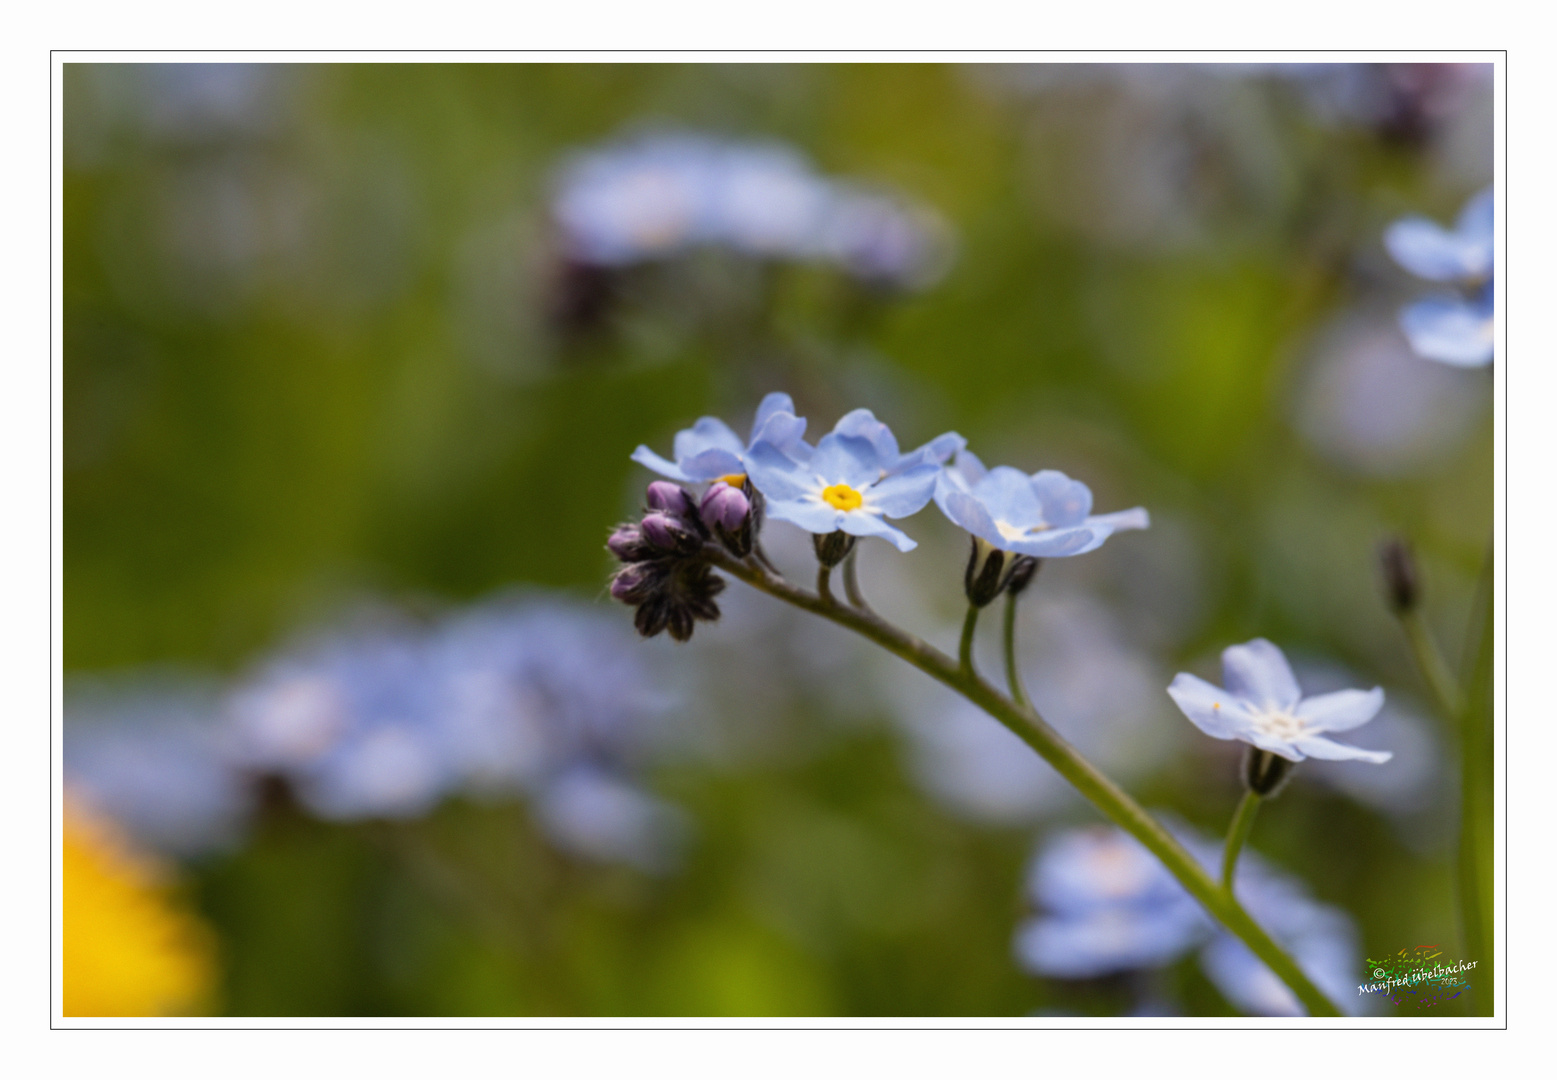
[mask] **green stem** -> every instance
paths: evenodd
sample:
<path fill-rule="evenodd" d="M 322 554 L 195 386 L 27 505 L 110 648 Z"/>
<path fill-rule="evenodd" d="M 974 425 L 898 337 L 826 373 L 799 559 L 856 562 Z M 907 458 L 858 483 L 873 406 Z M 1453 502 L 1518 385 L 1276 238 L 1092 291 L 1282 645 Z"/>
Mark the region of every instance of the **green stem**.
<path fill-rule="evenodd" d="M 1411 610 L 1400 614 L 1399 618 L 1406 635 L 1417 666 L 1443 716 L 1451 721 L 1458 716 L 1463 706 L 1463 699 L 1459 684 L 1419 611 Z"/>
<path fill-rule="evenodd" d="M 1467 958 L 1477 960 L 1489 993 L 1480 1001 L 1484 1015 L 1493 1015 L 1494 925 L 1493 894 L 1495 833 L 1494 780 L 1494 677 L 1495 643 L 1493 591 L 1494 575 L 1493 550 L 1489 547 L 1466 641 L 1467 664 L 1465 704 L 1459 717 L 1461 769 L 1461 817 L 1457 864 L 1457 872 L 1463 942 Z"/>
<path fill-rule="evenodd" d="M 858 583 L 856 560 L 858 555 L 859 545 L 855 545 L 844 559 L 843 568 L 844 589 L 849 602 L 857 608 L 868 612 L 872 609 L 865 599 Z"/>
<path fill-rule="evenodd" d="M 1015 639 L 1017 605 L 1019 594 L 1008 593 L 1004 617 L 1003 632 L 1005 668 L 1010 697 L 1019 707 L 1028 708 L 1028 699 L 1024 689 L 1017 661 Z"/>
<path fill-rule="evenodd" d="M 972 650 L 976 625 L 980 611 L 978 606 L 970 604 L 963 625 L 959 647 L 959 664 L 961 673 L 970 676 L 977 676 L 973 664 Z"/>
<path fill-rule="evenodd" d="M 1232 819 L 1226 841 L 1222 865 L 1222 886 L 1232 896 L 1235 871 L 1238 858 L 1251 830 L 1262 798 L 1253 791 L 1246 791 Z"/>
<path fill-rule="evenodd" d="M 1190 852 L 1109 778 L 1071 746 L 1030 707 L 1017 705 L 972 671 L 938 649 L 871 614 L 833 603 L 749 564 L 740 563 L 720 548 L 709 546 L 707 556 L 713 564 L 759 590 L 853 630 L 956 691 L 1010 729 L 1109 818 L 1148 848 L 1213 917 L 1238 937 L 1288 985 L 1313 1016 L 1340 1016 L 1339 1010 L 1319 991 L 1286 952 L 1262 929 L 1231 894 L 1221 889 Z M 976 617 L 976 608 L 965 623 L 964 640 L 971 645 L 971 628 Z"/>

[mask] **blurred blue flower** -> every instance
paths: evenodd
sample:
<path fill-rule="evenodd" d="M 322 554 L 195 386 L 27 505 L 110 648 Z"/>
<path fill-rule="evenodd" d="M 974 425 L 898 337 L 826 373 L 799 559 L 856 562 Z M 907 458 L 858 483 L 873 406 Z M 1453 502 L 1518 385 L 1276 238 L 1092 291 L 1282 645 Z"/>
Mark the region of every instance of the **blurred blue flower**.
<path fill-rule="evenodd" d="M 1149 515 L 1140 507 L 1104 515 L 1089 516 L 1093 496 L 1087 486 L 1051 469 L 1028 475 L 1006 465 L 988 469 L 969 451 L 959 450 L 954 467 L 940 471 L 935 491 L 936 503 L 950 520 L 995 548 L 1024 555 L 1047 558 L 1077 555 L 1097 549 L 1117 530 L 1149 528 Z"/>
<path fill-rule="evenodd" d="M 227 755 L 216 693 L 199 682 L 177 677 L 151 675 L 126 681 L 73 679 L 66 687 L 63 750 L 65 780 L 68 786 L 146 845 L 176 856 L 193 856 L 228 846 L 239 836 L 253 805 L 253 790 Z"/>
<path fill-rule="evenodd" d="M 434 674 L 419 638 L 407 632 L 376 630 L 324 639 L 272 662 L 235 692 L 228 707 L 240 762 L 252 769 L 287 776 L 306 808 L 323 817 L 340 820 L 418 816 L 432 808 L 455 780 L 444 758 L 436 723 Z"/>
<path fill-rule="evenodd" d="M 753 257 L 832 261 L 862 279 L 904 286 L 926 285 L 945 264 L 947 228 L 930 212 L 889 195 L 819 176 L 799 153 L 779 143 L 730 141 L 683 133 L 645 135 L 574 156 L 559 172 L 552 210 L 571 257 L 585 263 L 614 267 L 673 256 L 695 245 L 723 245 Z"/>
<path fill-rule="evenodd" d="M 877 432 L 877 441 L 858 435 L 839 434 L 835 431 L 823 437 L 805 461 L 798 461 L 770 443 L 757 443 L 748 455 L 750 479 L 765 497 L 768 517 L 791 522 L 819 536 L 840 530 L 854 536 L 880 536 L 906 552 L 918 545 L 904 533 L 885 522 L 884 517 L 900 518 L 916 513 L 930 501 L 941 466 L 926 460 L 902 467 L 891 434 Z M 881 451 L 889 442 L 894 455 L 884 458 Z"/>
<path fill-rule="evenodd" d="M 1423 279 L 1460 286 L 1459 294 L 1430 295 L 1407 306 L 1400 313 L 1400 325 L 1418 355 L 1458 366 L 1481 366 L 1493 359 L 1494 196 L 1490 187 L 1470 198 L 1451 231 L 1421 216 L 1397 220 L 1384 234 L 1385 247 L 1401 266 Z"/>
<path fill-rule="evenodd" d="M 1095 827 L 1063 833 L 1051 840 L 1035 858 L 1028 875 L 1028 895 L 1047 913 L 1025 923 L 1016 936 L 1017 956 L 1030 971 L 1055 977 L 1084 978 L 1170 963 L 1206 938 L 1211 928 L 1208 918 L 1163 866 L 1133 838 L 1119 829 Z"/>
<path fill-rule="evenodd" d="M 1028 872 L 1028 895 L 1043 912 L 1021 925 L 1014 940 L 1018 960 L 1033 973 L 1062 978 L 1086 978 L 1139 968 L 1163 966 L 1199 947 L 1202 968 L 1235 1007 L 1252 1015 L 1304 1015 L 1303 1009 L 1283 983 L 1235 937 L 1216 926 L 1182 887 L 1142 845 L 1120 829 L 1096 826 L 1053 835 L 1037 852 Z M 1356 931 L 1349 917 L 1338 909 L 1315 902 L 1298 881 L 1275 870 L 1253 852 L 1246 852 L 1239 865 L 1235 891 L 1249 912 L 1288 952 L 1320 989 L 1349 1012 L 1355 1008 Z M 1216 842 L 1176 824 L 1170 830 L 1209 871 L 1215 869 L 1220 853 Z"/>
<path fill-rule="evenodd" d="M 537 814 L 548 835 L 563 849 L 600 861 L 625 863 L 650 873 L 662 873 L 672 869 L 689 830 L 685 812 L 645 793 L 618 776 L 585 766 L 570 770 L 553 779 L 541 793 Z"/>
<path fill-rule="evenodd" d="M 1225 690 L 1190 674 L 1178 673 L 1167 692 L 1188 718 L 1206 734 L 1222 740 L 1240 740 L 1296 763 L 1309 757 L 1327 760 L 1357 760 L 1382 763 L 1391 759 L 1389 752 L 1369 751 L 1323 738 L 1326 733 L 1351 730 L 1370 721 L 1385 704 L 1381 687 L 1366 691 L 1349 689 L 1303 698 L 1296 679 L 1281 649 L 1263 638 L 1227 648 L 1222 655 Z"/>
<path fill-rule="evenodd" d="M 713 417 L 701 417 L 693 427 L 677 432 L 673 444 L 674 462 L 665 459 L 643 445 L 638 446 L 630 458 L 664 476 L 682 482 L 700 482 L 747 474 L 749 453 L 760 443 L 769 443 L 788 453 L 808 457 L 812 450 L 802 441 L 807 421 L 796 416 L 792 399 L 785 393 L 769 393 L 760 404 L 752 427 L 750 441 L 745 444 L 723 421 Z"/>

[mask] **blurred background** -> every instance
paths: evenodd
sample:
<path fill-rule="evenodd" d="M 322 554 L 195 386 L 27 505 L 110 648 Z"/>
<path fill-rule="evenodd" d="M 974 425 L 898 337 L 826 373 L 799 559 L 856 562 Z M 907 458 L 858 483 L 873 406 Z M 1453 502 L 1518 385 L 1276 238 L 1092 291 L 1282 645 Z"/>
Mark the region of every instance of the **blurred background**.
<path fill-rule="evenodd" d="M 764 392 L 789 391 L 815 438 L 853 407 L 871 407 L 908 448 L 955 428 L 987 463 L 1060 469 L 1092 486 L 1099 512 L 1147 506 L 1153 525 L 1081 558 L 1049 560 L 1023 605 L 1027 683 L 1044 714 L 1134 795 L 1189 836 L 1220 837 L 1239 796 L 1237 747 L 1196 733 L 1163 691 L 1181 669 L 1220 681 L 1219 650 L 1259 635 L 1285 648 L 1307 692 L 1384 685 L 1388 708 L 1351 741 L 1396 754 L 1388 765 L 1311 761 L 1259 820 L 1251 846 L 1313 961 L 1345 995 L 1368 958 L 1457 939 L 1452 882 L 1456 760 L 1381 595 L 1375 551 L 1393 533 L 1415 544 L 1431 623 L 1455 655 L 1492 525 L 1491 378 L 1413 355 L 1396 315 L 1424 286 L 1389 258 L 1380 236 L 1409 213 L 1447 222 L 1492 178 L 1492 69 L 1473 65 L 361 65 L 66 65 L 64 127 L 66 1012 L 81 1015 L 1232 1015 L 1284 1011 L 1199 928 L 1153 931 L 1153 949 L 1054 953 L 1054 865 L 1118 867 L 1096 813 L 1002 728 L 892 659 L 734 582 L 689 645 L 640 640 L 605 591 L 608 529 L 634 512 L 651 475 L 627 456 L 712 413 L 744 433 Z M 902 523 L 917 550 L 862 545 L 861 581 L 879 610 L 948 649 L 956 643 L 966 536 L 932 509 Z M 773 522 L 764 541 L 780 565 L 809 577 L 806 535 Z M 1434 1012 L 1480 1008 L 1477 986 Z M 1375 996 L 1350 1008 L 1417 1014 Z"/>

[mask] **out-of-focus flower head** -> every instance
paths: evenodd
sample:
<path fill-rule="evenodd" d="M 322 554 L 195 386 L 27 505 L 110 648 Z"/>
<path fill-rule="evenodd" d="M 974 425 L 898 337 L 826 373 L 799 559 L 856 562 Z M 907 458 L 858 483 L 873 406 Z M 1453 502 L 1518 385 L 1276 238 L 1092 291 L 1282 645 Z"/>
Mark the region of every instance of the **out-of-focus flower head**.
<path fill-rule="evenodd" d="M 1028 894 L 1043 911 L 1020 927 L 1014 942 L 1018 959 L 1029 971 L 1053 977 L 1082 978 L 1167 964 L 1200 947 L 1202 968 L 1235 1007 L 1255 1015 L 1305 1015 L 1301 1005 L 1275 974 L 1234 936 L 1216 927 L 1184 889 L 1144 847 L 1120 829 L 1093 827 L 1054 835 L 1036 853 L 1029 873 Z M 1349 1012 L 1356 999 L 1348 994 L 1356 964 L 1357 944 L 1354 927 L 1343 911 L 1313 901 L 1299 882 L 1277 871 L 1250 851 L 1239 862 L 1235 891 L 1247 910 L 1289 953 L 1316 985 Z M 1180 825 L 1170 829 L 1203 866 L 1213 870 L 1220 855 L 1216 842 Z"/>
<path fill-rule="evenodd" d="M 1092 977 L 1136 968 L 1160 966 L 1177 959 L 1210 933 L 1208 918 L 1157 859 L 1121 830 L 1095 827 L 1060 834 L 1041 850 L 1028 872 L 1028 895 L 1048 913 L 1023 924 L 1016 941 L 1017 954 L 1027 968 L 1042 974 L 1067 978 Z"/>
<path fill-rule="evenodd" d="M 727 424 L 713 416 L 702 417 L 692 427 L 677 432 L 673 444 L 674 461 L 668 461 L 641 444 L 630 457 L 659 474 L 680 482 L 697 482 L 726 479 L 738 487 L 748 470 L 748 457 L 758 444 L 769 443 L 784 452 L 808 457 L 812 450 L 802 441 L 807 421 L 796 416 L 793 401 L 787 393 L 770 393 L 760 402 L 748 441 L 744 443 Z"/>
<path fill-rule="evenodd" d="M 559 171 L 552 208 L 570 260 L 614 267 L 670 257 L 697 245 L 724 246 L 756 258 L 829 261 L 867 281 L 906 287 L 926 285 L 945 267 L 948 229 L 934 213 L 889 194 L 819 176 L 801 154 L 779 143 L 729 140 L 685 133 L 648 134 L 575 155 Z"/>
<path fill-rule="evenodd" d="M 537 809 L 541 823 L 553 840 L 562 848 L 598 861 L 621 862 L 651 873 L 662 873 L 673 867 L 689 827 L 684 812 L 644 792 L 620 776 L 583 765 L 554 777 L 541 793 Z"/>
<path fill-rule="evenodd" d="M 67 685 L 63 750 L 65 779 L 77 792 L 129 833 L 136 843 L 179 857 L 195 856 L 227 846 L 237 838 L 252 808 L 252 790 L 227 757 L 216 692 L 199 681 L 168 675 L 148 675 L 127 681 L 74 679 Z"/>
<path fill-rule="evenodd" d="M 1488 187 L 1467 201 L 1453 229 L 1446 229 L 1424 217 L 1407 217 L 1396 222 L 1385 232 L 1384 243 L 1391 255 L 1405 269 L 1426 280 L 1459 286 L 1459 293 L 1429 295 L 1400 310 L 1400 325 L 1418 355 L 1457 366 L 1472 367 L 1491 363 L 1494 350 L 1493 319 L 1494 196 Z"/>
<path fill-rule="evenodd" d="M 147 853 L 137 850 L 111 819 L 97 814 L 77 791 L 67 789 L 62 847 L 63 916 L 62 933 L 63 1014 L 71 1017 L 188 1015 L 206 1005 L 215 979 L 212 935 L 208 929 L 170 897 L 165 870 Z"/>
<path fill-rule="evenodd" d="M 1325 738 L 1326 734 L 1354 729 L 1370 721 L 1385 704 L 1381 687 L 1366 691 L 1347 689 L 1305 698 L 1281 649 L 1265 639 L 1255 639 L 1247 643 L 1229 647 L 1222 653 L 1225 690 L 1187 673 L 1179 673 L 1168 688 L 1168 694 L 1197 728 L 1216 739 L 1241 741 L 1295 763 L 1309 757 L 1327 760 L 1358 760 L 1383 764 L 1392 756 L 1387 752 L 1369 751 Z"/>
<path fill-rule="evenodd" d="M 768 516 L 790 522 L 820 537 L 840 532 L 853 536 L 880 536 L 906 552 L 918 544 L 883 519 L 904 517 L 918 512 L 930 501 L 941 466 L 930 459 L 903 466 L 891 433 L 870 418 L 875 438 L 832 432 L 822 438 L 813 452 L 800 462 L 769 443 L 758 443 L 749 454 L 751 482 L 764 497 Z"/>
<path fill-rule="evenodd" d="M 344 820 L 372 817 L 414 817 L 431 809 L 455 779 L 444 757 L 435 712 L 437 688 L 427 653 L 416 635 L 395 630 L 376 630 L 327 638 L 274 662 L 234 694 L 230 707 L 238 760 L 255 771 L 279 773 L 292 781 L 303 804 L 322 817 Z"/>

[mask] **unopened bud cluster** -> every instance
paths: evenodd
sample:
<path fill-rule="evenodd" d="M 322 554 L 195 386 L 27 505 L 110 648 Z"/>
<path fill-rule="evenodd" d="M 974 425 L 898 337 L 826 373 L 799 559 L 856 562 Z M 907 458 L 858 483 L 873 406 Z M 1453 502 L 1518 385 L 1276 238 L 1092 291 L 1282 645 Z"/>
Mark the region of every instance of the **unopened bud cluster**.
<path fill-rule="evenodd" d="M 721 616 L 715 597 L 726 587 L 706 557 L 706 546 L 715 539 L 742 558 L 751 551 L 754 513 L 751 498 L 739 488 L 722 483 L 714 484 L 701 500 L 672 482 L 657 481 L 648 485 L 645 514 L 638 522 L 619 525 L 606 542 L 608 550 L 623 564 L 613 576 L 610 588 L 613 598 L 635 607 L 635 626 L 645 638 L 667 631 L 679 642 L 690 640 L 696 621 L 715 621 Z"/>

